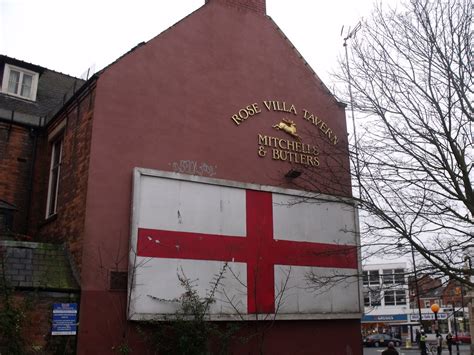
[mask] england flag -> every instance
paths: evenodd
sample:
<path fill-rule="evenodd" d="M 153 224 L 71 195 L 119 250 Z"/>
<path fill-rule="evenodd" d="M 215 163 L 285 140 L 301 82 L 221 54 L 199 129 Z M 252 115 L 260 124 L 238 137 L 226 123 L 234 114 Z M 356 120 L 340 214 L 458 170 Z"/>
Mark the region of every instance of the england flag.
<path fill-rule="evenodd" d="M 349 201 L 327 196 L 309 198 L 300 192 L 258 185 L 240 184 L 235 182 L 135 168 L 129 276 L 129 319 L 162 319 L 179 311 L 179 299 L 185 291 L 179 279 L 188 279 L 202 298 L 211 296 L 214 302 L 209 305 L 209 319 L 263 319 L 268 316 L 284 319 L 358 318 L 361 311 L 358 253 L 356 209 Z"/>

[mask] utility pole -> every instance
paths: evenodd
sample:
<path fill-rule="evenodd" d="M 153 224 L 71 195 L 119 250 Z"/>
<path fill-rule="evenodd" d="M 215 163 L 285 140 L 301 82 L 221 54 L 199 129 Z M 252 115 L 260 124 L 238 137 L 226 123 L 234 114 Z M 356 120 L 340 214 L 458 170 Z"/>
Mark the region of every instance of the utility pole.
<path fill-rule="evenodd" d="M 351 31 L 350 26 L 344 39 L 343 45 L 345 49 L 346 68 L 347 72 L 351 112 L 352 123 L 353 129 L 354 145 L 356 160 L 356 174 L 358 186 L 359 198 L 361 198 L 361 189 L 360 170 L 359 159 L 358 144 L 356 130 L 356 125 L 355 120 L 353 99 L 352 88 L 352 79 L 350 69 L 348 54 L 347 41 L 355 37 L 356 33 L 359 31 L 362 26 L 360 20 L 355 27 Z M 341 30 L 341 36 L 344 30 L 344 25 Z"/>

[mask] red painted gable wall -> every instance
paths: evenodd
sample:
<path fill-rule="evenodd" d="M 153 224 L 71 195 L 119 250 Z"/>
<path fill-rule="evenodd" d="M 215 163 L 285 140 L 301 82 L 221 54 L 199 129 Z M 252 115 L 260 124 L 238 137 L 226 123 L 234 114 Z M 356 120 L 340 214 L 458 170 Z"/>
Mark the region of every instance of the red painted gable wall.
<path fill-rule="evenodd" d="M 347 148 L 344 110 L 319 82 L 270 18 L 261 13 L 224 5 L 222 1 L 211 1 L 200 9 L 159 36 L 120 59 L 103 72 L 97 82 L 90 154 L 82 264 L 82 295 L 79 343 L 79 354 L 106 353 L 119 344 L 128 327 L 124 320 L 126 301 L 125 293 L 109 292 L 108 276 L 110 270 L 126 270 L 130 229 L 132 168 L 139 167 L 173 171 L 183 163 L 209 166 L 212 177 L 253 183 L 291 187 L 284 175 L 292 165 L 258 156 L 258 133 L 291 140 L 285 133 L 271 127 L 286 117 L 295 121 L 303 141 L 319 145 L 324 152 L 321 156 L 321 173 L 315 186 L 321 192 L 350 194 L 350 181 L 347 156 L 340 154 Z M 335 330 L 324 337 L 338 349 L 334 354 L 343 354 L 349 346 L 353 354 L 360 354 L 359 321 L 350 320 L 344 327 L 345 334 L 350 330 L 356 336 L 341 339 Z M 278 343 L 278 334 L 310 334 L 313 327 L 322 327 L 321 322 L 292 323 L 279 324 L 278 331 L 270 337 L 282 351 L 294 348 L 294 344 Z M 325 121 L 340 139 L 336 147 L 313 125 L 302 118 L 304 108 Z M 240 108 L 257 102 L 262 112 L 237 125 L 231 118 Z M 295 105 L 298 115 L 265 110 L 263 100 L 276 100 Z M 302 349 L 310 349 L 314 339 L 306 337 Z M 332 165 L 339 168 L 336 176 L 326 168 Z M 341 181 L 343 186 L 334 186 L 333 181 Z M 306 351 L 285 353 L 316 353 Z"/>

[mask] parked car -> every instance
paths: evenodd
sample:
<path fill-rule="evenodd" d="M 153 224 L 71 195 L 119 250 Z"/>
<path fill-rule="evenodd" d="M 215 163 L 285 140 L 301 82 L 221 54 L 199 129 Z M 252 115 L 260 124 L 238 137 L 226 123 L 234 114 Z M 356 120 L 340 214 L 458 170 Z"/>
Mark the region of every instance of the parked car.
<path fill-rule="evenodd" d="M 458 334 L 456 338 L 456 336 L 453 336 L 453 340 L 455 343 L 464 344 L 471 344 L 471 336 L 469 335 L 464 335 Z"/>
<path fill-rule="evenodd" d="M 387 334 L 373 334 L 366 337 L 365 337 L 363 342 L 364 346 L 375 347 L 383 346 L 383 347 L 387 346 L 389 342 L 393 342 L 396 347 L 397 345 L 397 347 L 401 345 L 401 339 L 395 338 Z"/>

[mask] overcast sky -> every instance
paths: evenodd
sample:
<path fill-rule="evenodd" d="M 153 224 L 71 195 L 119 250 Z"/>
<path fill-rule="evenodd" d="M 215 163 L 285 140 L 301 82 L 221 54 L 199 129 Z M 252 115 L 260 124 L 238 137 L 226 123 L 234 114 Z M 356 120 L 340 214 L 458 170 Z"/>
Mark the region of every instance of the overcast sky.
<path fill-rule="evenodd" d="M 74 76 L 81 76 L 89 67 L 94 66 L 96 71 L 109 64 L 140 42 L 149 40 L 204 4 L 204 0 L 70 0 L 0 0 L 0 54 L 6 55 Z M 335 68 L 337 57 L 343 54 L 343 38 L 340 34 L 343 24 L 346 29 L 350 26 L 354 27 L 360 19 L 369 16 L 374 0 L 335 0 L 325 1 L 303 0 L 267 0 L 267 14 L 271 16 L 328 87 L 333 87 L 332 81 L 328 73 Z"/>

